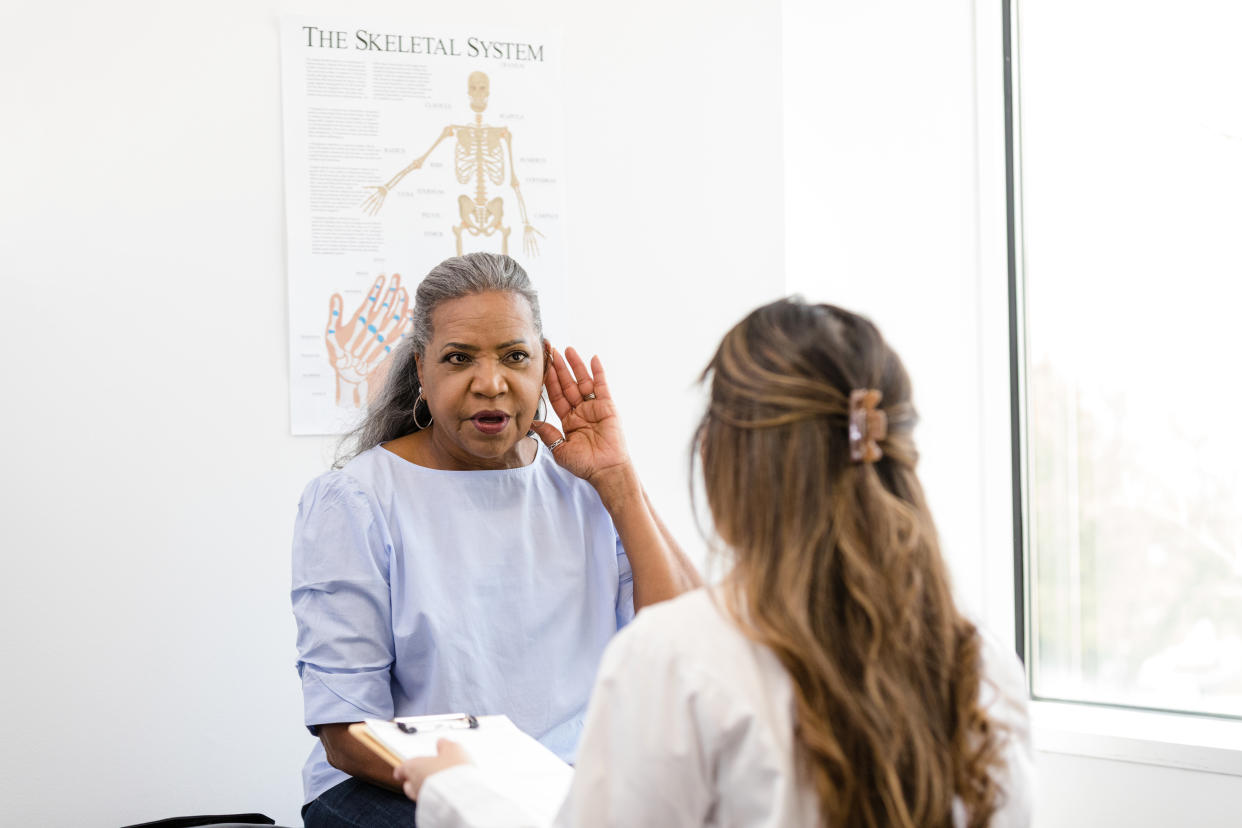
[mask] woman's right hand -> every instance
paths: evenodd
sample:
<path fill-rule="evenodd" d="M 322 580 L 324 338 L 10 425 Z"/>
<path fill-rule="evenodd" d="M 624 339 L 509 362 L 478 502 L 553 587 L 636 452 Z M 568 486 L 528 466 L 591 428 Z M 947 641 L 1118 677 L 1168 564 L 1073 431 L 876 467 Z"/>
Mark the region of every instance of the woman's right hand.
<path fill-rule="evenodd" d="M 416 801 L 423 785 L 427 778 L 434 774 L 455 766 L 470 764 L 470 757 L 459 743 L 444 738 L 437 740 L 437 755 L 428 757 L 418 757 L 407 760 L 393 770 L 393 778 L 402 785 L 402 789 L 409 799 Z"/>
<path fill-rule="evenodd" d="M 630 461 L 616 405 L 611 396 L 602 364 L 598 356 L 592 358 L 590 371 L 575 349 L 568 347 L 563 355 L 553 348 L 545 380 L 550 402 L 564 429 L 563 442 L 561 432 L 547 422 L 533 421 L 530 428 L 550 447 L 557 463 L 599 489 L 607 478 L 621 476 L 629 471 Z"/>

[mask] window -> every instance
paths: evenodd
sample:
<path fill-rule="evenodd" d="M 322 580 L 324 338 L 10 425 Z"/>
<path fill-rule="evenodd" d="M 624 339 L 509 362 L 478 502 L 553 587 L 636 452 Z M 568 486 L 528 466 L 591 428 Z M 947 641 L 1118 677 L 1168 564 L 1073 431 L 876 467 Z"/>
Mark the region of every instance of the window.
<path fill-rule="evenodd" d="M 1027 657 L 1035 697 L 1242 718 L 1242 92 L 1242 51 L 1237 48 L 1242 6 L 1233 0 L 1188 0 L 1175 4 L 1058 0 L 1011 3 L 1013 26 L 1012 212 L 1020 418 L 1020 494 L 1025 554 Z"/>

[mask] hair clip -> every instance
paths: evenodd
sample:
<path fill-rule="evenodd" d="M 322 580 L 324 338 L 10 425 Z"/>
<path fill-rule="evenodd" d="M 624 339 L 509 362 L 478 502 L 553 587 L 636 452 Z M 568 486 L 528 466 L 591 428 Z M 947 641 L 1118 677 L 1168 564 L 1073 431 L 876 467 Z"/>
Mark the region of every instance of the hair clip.
<path fill-rule="evenodd" d="M 851 392 L 849 403 L 849 444 L 851 461 L 856 462 L 874 463 L 881 459 L 883 452 L 877 442 L 887 437 L 887 417 L 885 411 L 876 409 L 882 398 L 882 393 L 875 389 L 856 389 Z"/>

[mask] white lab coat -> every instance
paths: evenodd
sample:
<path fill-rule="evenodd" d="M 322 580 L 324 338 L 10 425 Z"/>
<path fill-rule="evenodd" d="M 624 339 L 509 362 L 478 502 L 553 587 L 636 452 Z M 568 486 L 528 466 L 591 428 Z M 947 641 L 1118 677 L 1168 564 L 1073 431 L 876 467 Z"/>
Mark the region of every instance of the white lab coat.
<path fill-rule="evenodd" d="M 557 828 L 696 826 L 735 826 L 739 828 L 817 828 L 821 821 L 813 792 L 797 782 L 793 737 L 793 689 L 787 674 L 771 651 L 745 637 L 704 588 L 644 610 L 607 648 L 592 696 L 570 791 L 555 820 Z M 1011 734 L 1005 748 L 1004 803 L 991 824 L 996 828 L 1030 825 L 1033 796 L 1033 765 L 1024 677 L 1016 657 L 985 636 L 983 702 Z M 534 828 L 548 824 L 521 805 L 497 794 L 486 775 L 474 766 L 460 766 L 428 777 L 419 795 L 418 828 Z"/>

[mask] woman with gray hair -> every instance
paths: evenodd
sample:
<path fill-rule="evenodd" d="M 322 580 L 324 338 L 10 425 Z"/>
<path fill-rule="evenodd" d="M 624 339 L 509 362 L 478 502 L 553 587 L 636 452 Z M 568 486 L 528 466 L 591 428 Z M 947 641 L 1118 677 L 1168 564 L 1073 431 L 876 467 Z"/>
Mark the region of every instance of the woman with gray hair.
<path fill-rule="evenodd" d="M 605 644 L 639 609 L 699 585 L 698 574 L 666 532 L 647 499 L 626 450 L 617 412 L 598 356 L 587 366 L 571 347 L 561 354 L 544 339 L 537 297 L 523 268 L 507 256 L 479 253 L 445 260 L 417 288 L 413 332 L 395 351 L 387 384 L 359 427 L 346 438 L 349 449 L 332 470 L 309 483 L 299 505 L 293 548 L 293 600 L 307 726 L 319 738 L 303 770 L 306 827 L 413 825 L 413 804 L 401 794 L 387 766 L 348 735 L 347 726 L 363 719 L 450 712 L 503 713 L 567 761 L 573 760 L 591 686 Z M 544 386 L 565 433 L 543 421 L 536 412 Z"/>

